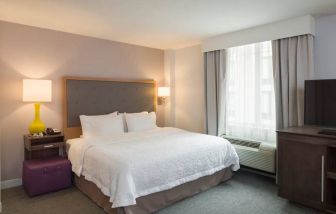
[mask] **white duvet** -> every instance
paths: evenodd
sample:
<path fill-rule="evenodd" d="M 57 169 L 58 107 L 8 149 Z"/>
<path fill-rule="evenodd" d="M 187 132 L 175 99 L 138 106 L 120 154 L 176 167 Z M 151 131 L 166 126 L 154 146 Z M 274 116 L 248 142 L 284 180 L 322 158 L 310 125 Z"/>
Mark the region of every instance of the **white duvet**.
<path fill-rule="evenodd" d="M 239 162 L 237 154 L 234 148 L 227 140 L 218 137 L 195 133 L 173 128 L 157 128 L 146 131 L 125 133 L 121 135 L 110 137 L 81 138 L 70 140 L 69 158 L 72 164 L 72 169 L 77 176 L 83 175 L 88 180 L 96 184 L 104 194 L 108 196 L 113 204 L 112 207 L 122 207 L 136 204 L 136 198 L 169 189 L 182 184 L 216 172 L 225 168 L 230 167 L 234 170 L 239 170 Z"/>

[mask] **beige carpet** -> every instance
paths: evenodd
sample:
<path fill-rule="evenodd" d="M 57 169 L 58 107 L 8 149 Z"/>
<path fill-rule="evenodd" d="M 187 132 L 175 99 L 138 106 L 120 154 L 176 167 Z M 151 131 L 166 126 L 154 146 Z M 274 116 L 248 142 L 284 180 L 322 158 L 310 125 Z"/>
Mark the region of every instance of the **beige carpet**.
<path fill-rule="evenodd" d="M 3 213 L 6 214 L 61 214 L 88 214 L 99 213 L 103 214 L 105 212 L 98 207 L 88 198 L 84 196 L 81 192 L 74 188 L 67 189 L 53 193 L 35 197 L 30 199 L 25 193 L 22 187 L 18 187 L 2 191 L 2 199 Z"/>
<path fill-rule="evenodd" d="M 234 178 L 229 181 L 193 197 L 187 199 L 161 210 L 159 214 L 254 214 L 313 214 L 319 212 L 294 204 L 288 202 L 288 201 L 277 196 L 277 189 L 274 180 L 246 172 L 241 171 L 235 174 Z M 2 197 L 3 214 L 97 214 L 105 213 L 89 199 L 74 187 L 69 189 L 64 190 L 32 198 L 27 197 L 21 186 L 2 191 Z"/>

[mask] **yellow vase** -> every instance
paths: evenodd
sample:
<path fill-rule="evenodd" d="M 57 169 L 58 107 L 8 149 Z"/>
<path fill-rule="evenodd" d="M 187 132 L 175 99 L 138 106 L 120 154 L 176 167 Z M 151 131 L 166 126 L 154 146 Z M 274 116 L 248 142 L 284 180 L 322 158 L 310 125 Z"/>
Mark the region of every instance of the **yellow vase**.
<path fill-rule="evenodd" d="M 30 134 L 38 133 L 43 132 L 45 131 L 46 127 L 44 123 L 40 120 L 40 105 L 41 104 L 37 103 L 35 105 L 35 117 L 34 121 L 30 124 L 29 129 Z"/>

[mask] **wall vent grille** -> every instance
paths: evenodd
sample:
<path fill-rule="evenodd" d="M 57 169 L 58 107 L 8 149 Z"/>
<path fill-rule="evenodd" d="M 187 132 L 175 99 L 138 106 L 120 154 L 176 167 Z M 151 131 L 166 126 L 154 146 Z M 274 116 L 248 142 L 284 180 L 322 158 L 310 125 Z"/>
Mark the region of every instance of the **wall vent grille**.
<path fill-rule="evenodd" d="M 276 172 L 275 163 L 276 145 L 270 144 L 248 140 L 234 138 L 232 137 L 222 136 L 226 139 L 234 146 L 239 157 L 240 163 L 241 165 L 260 170 L 274 174 Z"/>
<path fill-rule="evenodd" d="M 261 144 L 260 142 L 250 141 L 245 140 L 237 139 L 226 137 L 223 138 L 227 139 L 231 143 L 235 145 L 243 146 L 252 148 L 259 149 L 259 148 Z"/>

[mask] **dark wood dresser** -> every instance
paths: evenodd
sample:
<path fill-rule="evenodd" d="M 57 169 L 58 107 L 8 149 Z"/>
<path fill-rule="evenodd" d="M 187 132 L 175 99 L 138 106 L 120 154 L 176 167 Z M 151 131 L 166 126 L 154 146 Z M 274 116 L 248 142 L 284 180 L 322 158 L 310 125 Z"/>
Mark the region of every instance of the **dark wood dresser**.
<path fill-rule="evenodd" d="M 324 128 L 311 126 L 304 126 L 302 127 L 293 127 L 277 131 L 278 145 L 278 171 L 277 169 L 278 176 L 279 196 L 289 199 L 291 201 L 332 213 L 336 213 L 336 136 L 322 135 L 317 133 Z"/>

